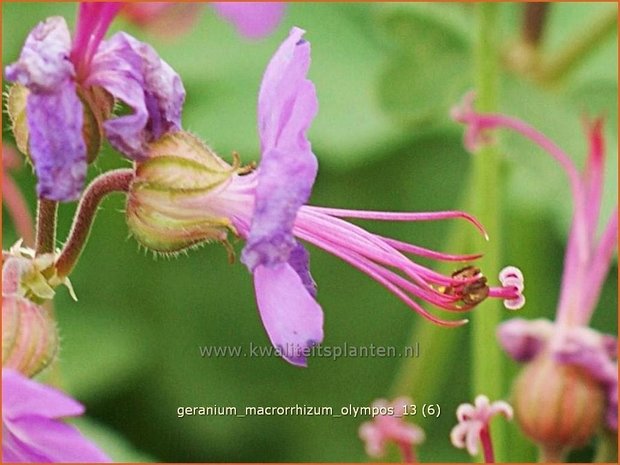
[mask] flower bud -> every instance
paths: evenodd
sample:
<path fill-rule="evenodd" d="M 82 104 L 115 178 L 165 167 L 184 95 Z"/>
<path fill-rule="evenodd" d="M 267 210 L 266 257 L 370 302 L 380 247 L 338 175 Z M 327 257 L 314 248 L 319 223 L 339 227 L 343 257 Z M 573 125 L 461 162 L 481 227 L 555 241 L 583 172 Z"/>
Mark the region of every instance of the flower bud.
<path fill-rule="evenodd" d="M 164 136 L 150 146 L 147 160 L 137 164 L 135 178 L 130 188 L 127 199 L 126 217 L 130 231 L 141 244 L 156 252 L 173 253 L 198 244 L 211 241 L 225 241 L 229 231 L 236 232 L 222 202 L 218 202 L 232 181 L 248 169 L 240 168 L 237 157 L 232 166 L 221 159 L 209 148 L 191 134 L 184 132 L 176 132 Z"/>
<path fill-rule="evenodd" d="M 29 377 L 34 376 L 50 364 L 55 358 L 58 351 L 59 341 L 56 325 L 46 308 L 18 295 L 10 295 L 2 297 L 2 364 L 4 368 L 12 368 L 19 371 Z"/>
<path fill-rule="evenodd" d="M 543 353 L 525 366 L 515 383 L 513 404 L 517 421 L 526 435 L 546 450 L 559 452 L 582 446 L 594 435 L 602 423 L 605 406 L 605 393 L 600 385 L 584 368 L 555 361 L 548 353 Z"/>
<path fill-rule="evenodd" d="M 114 104 L 114 98 L 103 89 L 99 87 L 90 87 L 86 89 L 78 88 L 78 94 L 83 106 L 84 115 L 82 132 L 87 150 L 87 159 L 89 163 L 93 162 L 100 151 L 104 135 L 103 122 L 110 117 Z M 7 109 L 12 125 L 12 129 L 18 149 L 29 158 L 28 142 L 29 134 L 27 122 L 27 98 L 30 91 L 24 85 L 14 84 L 8 89 Z"/>

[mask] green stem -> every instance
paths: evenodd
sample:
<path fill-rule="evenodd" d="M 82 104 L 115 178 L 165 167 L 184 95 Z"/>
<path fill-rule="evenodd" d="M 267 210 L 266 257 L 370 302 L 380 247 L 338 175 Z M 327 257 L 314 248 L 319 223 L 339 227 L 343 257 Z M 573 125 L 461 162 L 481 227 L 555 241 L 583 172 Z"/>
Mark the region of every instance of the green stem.
<path fill-rule="evenodd" d="M 604 11 L 578 33 L 573 35 L 573 38 L 540 70 L 540 81 L 547 83 L 553 83 L 561 79 L 581 62 L 609 35 L 616 31 L 618 10 L 616 5 Z"/>
<path fill-rule="evenodd" d="M 69 236 L 55 264 L 56 269 L 59 277 L 64 277 L 69 275 L 76 264 L 87 241 L 99 205 L 103 198 L 114 192 L 127 192 L 134 176 L 134 169 L 118 169 L 101 174 L 88 186 L 81 199 L 77 209 Z"/>
<path fill-rule="evenodd" d="M 500 269 L 500 246 L 502 239 L 500 228 L 501 185 L 500 156 L 497 144 L 493 143 L 485 146 L 472 156 L 473 168 L 472 191 L 473 197 L 471 201 L 473 212 L 484 225 L 490 236 L 484 256 L 480 261 L 480 267 L 488 277 L 496 277 Z M 480 305 L 472 316 L 471 331 L 472 366 L 472 397 L 485 393 L 492 401 L 504 396 L 502 354 L 495 338 L 496 329 L 501 320 L 502 310 L 501 303 L 493 299 L 489 299 Z M 475 45 L 475 79 L 478 110 L 488 112 L 497 111 L 499 80 L 499 61 L 497 27 L 498 5 L 491 3 L 479 3 L 477 7 L 477 35 Z M 505 449 L 505 429 L 503 424 L 496 423 L 492 431 L 496 456 L 502 461 Z"/>
<path fill-rule="evenodd" d="M 40 198 L 37 204 L 36 235 L 35 250 L 37 255 L 54 252 L 55 246 L 56 234 L 57 218 L 58 202 Z"/>
<path fill-rule="evenodd" d="M 600 463 L 618 463 L 618 438 L 616 433 L 606 429 L 599 435 L 597 443 L 593 462 Z"/>

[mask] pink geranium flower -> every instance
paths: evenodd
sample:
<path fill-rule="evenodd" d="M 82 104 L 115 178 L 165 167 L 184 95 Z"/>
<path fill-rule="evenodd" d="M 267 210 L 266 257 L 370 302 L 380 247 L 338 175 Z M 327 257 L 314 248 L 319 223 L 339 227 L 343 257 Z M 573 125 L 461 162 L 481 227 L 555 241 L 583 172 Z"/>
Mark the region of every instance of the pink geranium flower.
<path fill-rule="evenodd" d="M 464 144 L 471 150 L 487 139 L 487 131 L 500 128 L 510 129 L 526 137 L 556 160 L 566 175 L 570 184 L 573 200 L 573 218 L 565 254 L 561 290 L 554 323 L 543 319 L 531 321 L 516 318 L 503 323 L 498 330 L 499 341 L 510 356 L 519 362 L 529 362 L 546 353 L 559 363 L 582 368 L 594 379 L 607 394 L 607 426 L 617 430 L 618 415 L 617 392 L 618 380 L 617 357 L 617 338 L 592 329 L 589 325 L 616 250 L 618 231 L 618 214 L 616 206 L 602 231 L 598 233 L 601 210 L 605 153 L 602 120 L 598 119 L 587 124 L 589 151 L 584 171 L 580 172 L 567 154 L 543 134 L 521 120 L 501 114 L 477 113 L 473 107 L 473 94 L 469 94 L 461 105 L 453 111 L 454 118 L 467 126 Z"/>

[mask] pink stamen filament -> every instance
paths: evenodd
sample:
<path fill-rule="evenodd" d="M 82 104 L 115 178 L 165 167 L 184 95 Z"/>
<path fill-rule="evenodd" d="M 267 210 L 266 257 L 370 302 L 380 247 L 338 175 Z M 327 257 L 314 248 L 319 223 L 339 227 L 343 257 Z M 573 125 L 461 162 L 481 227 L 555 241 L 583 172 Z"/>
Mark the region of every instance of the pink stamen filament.
<path fill-rule="evenodd" d="M 370 276 L 398 297 L 408 306 L 429 320 L 441 326 L 460 326 L 466 323 L 467 320 L 448 321 L 440 319 L 429 313 L 418 304 L 410 299 L 400 288 L 390 281 L 382 276 L 382 274 L 378 271 L 378 267 L 362 257 L 352 252 L 346 252 L 342 248 L 334 246 L 328 242 L 317 241 L 315 237 L 308 235 L 303 231 L 296 231 L 296 235 L 302 239 L 314 244 Z"/>
<path fill-rule="evenodd" d="M 521 120 L 499 114 L 481 114 L 470 112 L 462 116 L 462 121 L 472 125 L 480 130 L 500 128 L 505 128 L 513 130 L 536 144 L 553 157 L 561 166 L 568 176 L 574 198 L 575 222 L 579 255 L 585 259 L 589 254 L 589 243 L 586 226 L 585 188 L 579 173 L 568 155 L 551 140 L 531 126 Z"/>
<path fill-rule="evenodd" d="M 480 259 L 484 255 L 480 254 L 459 255 L 443 253 L 397 240 L 382 236 L 374 235 L 384 241 L 395 249 L 403 252 L 408 253 L 422 257 L 442 261 L 468 262 Z"/>
<path fill-rule="evenodd" d="M 76 79 L 80 81 L 84 80 L 88 74 L 89 67 L 96 52 L 111 23 L 122 7 L 122 3 L 117 3 L 105 2 L 99 3 L 81 2 L 79 8 L 76 32 L 71 57 L 73 63 L 76 68 Z"/>
<path fill-rule="evenodd" d="M 347 222 L 343 220 L 319 213 L 303 206 L 298 217 L 302 225 L 308 218 L 310 226 L 309 230 L 313 233 L 324 234 L 330 240 L 335 239 L 331 233 L 337 230 L 341 232 L 341 243 L 345 248 L 349 246 L 352 237 L 362 238 L 368 242 L 362 252 L 364 254 L 370 254 L 377 249 L 387 252 L 390 259 L 384 262 L 387 265 L 402 268 L 405 273 L 417 282 L 424 285 L 428 284 L 427 280 L 439 285 L 450 286 L 454 281 L 451 277 L 447 277 L 434 271 L 412 262 L 387 243 L 379 236 L 369 233 L 361 227 Z M 463 283 L 474 282 L 475 279 L 463 280 Z M 424 275 L 426 279 L 421 279 L 420 274 Z M 372 255 L 375 259 L 379 260 L 376 255 Z M 311 216 L 306 215 L 309 212 Z"/>
<path fill-rule="evenodd" d="M 517 299 L 520 295 L 517 288 L 513 286 L 506 286 L 504 287 L 493 287 L 489 288 L 489 297 L 505 299 L 506 300 L 512 300 Z"/>
<path fill-rule="evenodd" d="M 320 242 L 328 241 L 337 247 L 353 251 L 367 259 L 398 268 L 421 286 L 412 291 L 419 297 L 434 303 L 440 307 L 442 302 L 451 304 L 458 301 L 460 297 L 448 296 L 430 286 L 435 285 L 451 286 L 456 285 L 461 286 L 478 281 L 477 277 L 459 280 L 441 275 L 412 262 L 377 237 L 358 227 L 335 218 L 331 219 L 329 223 L 325 221 L 325 215 L 303 215 L 297 226 L 316 238 Z M 446 309 L 453 310 L 458 308 L 451 305 Z M 414 285 L 407 282 L 410 287 Z M 377 251 L 377 246 L 381 248 Z"/>
<path fill-rule="evenodd" d="M 481 233 L 488 240 L 488 234 L 480 222 L 473 216 L 464 212 L 458 211 L 424 212 L 419 212 L 415 213 L 409 212 L 389 212 L 373 211 L 353 210 L 318 207 L 311 206 L 307 208 L 331 216 L 342 218 L 371 219 L 382 221 L 434 221 L 448 219 L 455 219 L 459 218 L 464 219 L 473 224 Z"/>

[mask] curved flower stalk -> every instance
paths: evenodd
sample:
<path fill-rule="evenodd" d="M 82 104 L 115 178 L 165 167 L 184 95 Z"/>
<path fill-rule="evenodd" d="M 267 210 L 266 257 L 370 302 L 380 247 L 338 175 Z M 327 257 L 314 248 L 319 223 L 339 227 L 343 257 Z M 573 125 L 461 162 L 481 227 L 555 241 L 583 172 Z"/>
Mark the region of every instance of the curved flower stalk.
<path fill-rule="evenodd" d="M 156 53 L 151 47 L 122 32 L 116 34 L 108 40 L 102 40 L 121 3 L 80 3 L 75 36 L 72 41 L 65 19 L 61 17 L 51 17 L 37 25 L 28 36 L 18 61 L 6 68 L 7 79 L 18 84 L 11 89 L 9 96 L 9 110 L 19 147 L 30 155 L 38 178 L 37 191 L 41 198 L 58 201 L 70 201 L 78 198 L 83 187 L 88 163 L 96 157 L 104 134 L 115 148 L 131 159 L 143 159 L 146 145 L 166 133 L 180 128 L 181 110 L 185 94 L 180 78 Z M 132 110 L 130 114 L 111 119 L 113 96 Z"/>
<path fill-rule="evenodd" d="M 387 444 L 393 443 L 399 448 L 405 463 L 413 463 L 417 462 L 415 451 L 415 447 L 424 442 L 425 438 L 425 433 L 419 426 L 405 421 L 408 406 L 412 405 L 411 399 L 407 397 L 401 397 L 396 399 L 391 403 L 384 399 L 379 399 L 373 402 L 371 409 L 379 413 L 371 421 L 363 423 L 359 429 L 359 436 L 364 441 L 367 454 L 375 459 L 385 456 Z"/>
<path fill-rule="evenodd" d="M 316 287 L 309 270 L 309 255 L 298 239 L 320 247 L 369 275 L 397 296 L 412 309 L 435 323 L 446 326 L 463 325 L 467 320 L 444 320 L 427 311 L 416 299 L 428 302 L 443 310 L 460 314 L 469 310 L 488 297 L 499 298 L 511 302 L 511 308 L 517 308 L 523 286 L 512 284 L 491 288 L 478 268 L 464 265 L 450 276 L 439 274 L 413 261 L 409 256 L 416 255 L 438 260 L 465 262 L 477 259 L 479 255 L 448 255 L 372 233 L 347 222 L 343 218 L 375 219 L 381 221 L 429 221 L 456 218 L 466 219 L 483 232 L 482 226 L 468 214 L 456 211 L 412 213 L 360 211 L 306 206 L 319 165 L 305 134 L 319 108 L 314 86 L 306 76 L 310 63 L 310 44 L 302 38 L 304 30 L 293 28 L 270 62 L 265 72 L 258 97 L 258 124 L 261 143 L 261 164 L 253 171 L 253 166 L 241 168 L 237 156 L 232 167 L 193 136 L 182 132 L 166 136 L 151 145 L 147 160 L 137 164 L 135 178 L 128 194 L 127 217 L 130 230 L 141 243 L 153 250 L 170 253 L 210 240 L 225 241 L 229 232 L 247 240 L 240 259 L 253 274 L 257 301 L 263 323 L 272 343 L 290 363 L 304 366 L 311 347 L 323 340 L 323 313 L 316 299 Z"/>
<path fill-rule="evenodd" d="M 561 291 L 555 321 L 514 319 L 503 323 L 498 330 L 499 341 L 510 356 L 518 361 L 528 363 L 517 385 L 532 396 L 520 396 L 519 387 L 515 395 L 524 401 L 515 404 L 517 419 L 532 438 L 557 450 L 583 445 L 592 435 L 602 421 L 603 401 L 606 409 L 606 425 L 617 431 L 617 338 L 597 331 L 588 327 L 616 248 L 618 228 L 617 205 L 601 234 L 597 234 L 603 189 L 604 157 L 605 153 L 601 119 L 588 124 L 589 152 L 584 172 L 580 173 L 570 158 L 553 142 L 523 121 L 505 115 L 477 113 L 471 105 L 473 96 L 468 95 L 462 106 L 454 111 L 455 119 L 467 125 L 465 138 L 468 148 L 484 141 L 486 130 L 504 128 L 516 131 L 542 148 L 558 162 L 569 179 L 574 203 L 573 219 L 565 255 Z M 550 409 L 541 409 L 527 403 L 543 396 Z M 537 382 L 541 392 L 532 389 L 535 378 L 548 380 L 543 384 Z M 574 398 L 563 395 L 571 382 Z M 551 400 L 556 395 L 559 402 L 553 406 Z M 545 421 L 535 422 L 539 416 L 545 416 Z"/>
<path fill-rule="evenodd" d="M 480 443 L 482 446 L 485 463 L 495 463 L 492 441 L 490 433 L 490 420 L 499 413 L 511 421 L 513 414 L 513 409 L 509 404 L 503 401 L 496 401 L 491 403 L 486 395 L 477 395 L 474 405 L 468 403 L 464 403 L 458 406 L 456 413 L 458 423 L 452 430 L 450 436 L 452 444 L 458 448 L 465 448 L 470 455 L 474 456 L 478 454 Z"/>
<path fill-rule="evenodd" d="M 241 35 L 251 39 L 259 39 L 272 33 L 280 23 L 286 8 L 286 3 L 280 2 L 210 2 L 211 7 L 224 19 L 231 23 Z M 151 28 L 166 34 L 177 34 L 183 32 L 197 20 L 199 5 L 188 3 L 160 2 L 127 3 L 121 11 L 128 19 L 138 25 Z M 175 21 L 170 21 L 171 16 Z"/>
<path fill-rule="evenodd" d="M 98 463 L 111 461 L 94 443 L 87 439 L 74 427 L 61 420 L 65 417 L 74 417 L 83 414 L 85 408 L 73 399 L 55 389 L 32 380 L 13 370 L 2 368 L 2 457 L 4 462 L 19 463 Z"/>

